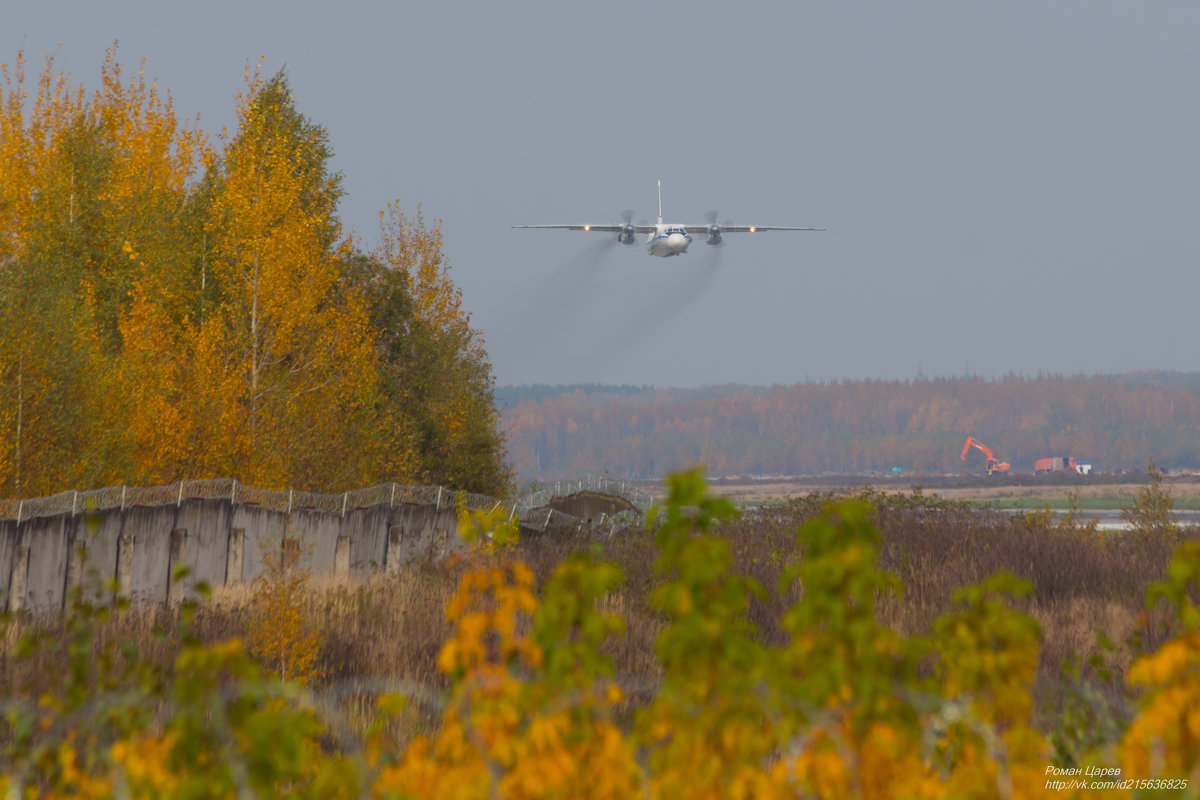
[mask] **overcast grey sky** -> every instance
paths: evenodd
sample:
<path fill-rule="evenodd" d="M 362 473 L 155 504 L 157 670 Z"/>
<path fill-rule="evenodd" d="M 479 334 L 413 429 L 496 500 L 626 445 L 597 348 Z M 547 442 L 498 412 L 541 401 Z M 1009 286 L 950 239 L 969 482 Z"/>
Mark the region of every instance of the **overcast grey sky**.
<path fill-rule="evenodd" d="M 345 226 L 373 243 L 379 211 L 392 199 L 443 223 L 445 247 L 475 326 L 483 331 L 498 383 L 610 382 L 686 386 L 731 382 L 790 383 L 806 379 L 927 376 L 1113 372 L 1150 368 L 1200 370 L 1200 3 L 1067 0 L 1036 2 L 728 2 L 473 3 L 346 0 L 339 2 L 18 1 L 6 3 L 0 30 L 0 60 L 11 62 L 22 44 L 35 71 L 49 52 L 77 80 L 94 86 L 105 48 L 117 38 L 121 63 L 132 70 L 142 60 L 185 118 L 198 114 L 210 135 L 235 122 L 234 103 L 245 66 L 265 54 L 264 72 L 286 67 L 301 111 L 328 129 L 348 193 L 340 210 Z M 659 178 L 667 221 L 700 222 L 710 208 L 739 223 L 823 226 L 828 231 L 731 236 L 717 254 L 699 241 L 680 259 L 650 258 L 642 247 L 605 245 L 604 234 L 511 230 L 515 223 L 617 222 L 624 207 L 653 218 Z"/>

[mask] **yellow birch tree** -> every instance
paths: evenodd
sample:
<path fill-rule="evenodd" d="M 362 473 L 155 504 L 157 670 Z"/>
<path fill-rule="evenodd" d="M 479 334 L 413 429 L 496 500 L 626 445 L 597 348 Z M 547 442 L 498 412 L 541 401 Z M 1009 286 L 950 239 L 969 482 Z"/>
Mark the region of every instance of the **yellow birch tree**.
<path fill-rule="evenodd" d="M 82 447 L 87 431 L 86 403 L 90 344 L 86 322 L 78 312 L 80 264 L 62 244 L 62 237 L 76 234 L 84 225 L 76 202 L 101 160 L 89 145 L 95 134 L 86 119 L 82 92 L 72 90 L 66 78 L 48 60 L 30 99 L 22 53 L 13 67 L 5 66 L 0 111 L 0 220 L 4 240 L 0 262 L 0 400 L 5 472 L 0 482 L 11 494 L 26 495 L 52 492 L 51 486 L 94 472 L 94 460 L 67 457 Z"/>
<path fill-rule="evenodd" d="M 377 371 L 363 298 L 340 287 L 350 243 L 338 243 L 342 233 L 335 212 L 340 191 L 340 176 L 329 173 L 327 133 L 297 112 L 286 77 L 281 73 L 268 80 L 248 71 L 246 89 L 239 98 L 239 131 L 223 153 L 208 229 L 213 278 L 219 285 L 219 307 L 231 373 L 240 376 L 238 391 L 224 399 L 239 406 L 226 414 L 244 420 L 230 460 L 243 479 L 269 486 L 293 486 L 329 489 L 357 484 L 373 471 L 369 457 L 344 445 L 375 425 Z"/>
<path fill-rule="evenodd" d="M 0 141 L 5 274 L 0 282 L 0 320 L 6 345 L 0 356 L 0 369 L 5 375 L 0 425 L 4 425 L 7 480 L 15 493 L 50 493 L 68 486 L 82 487 L 142 477 L 130 460 L 156 443 L 136 440 L 139 407 L 124 380 L 129 374 L 120 319 L 128 312 L 135 285 L 155 288 L 153 294 L 175 318 L 185 315 L 187 264 L 193 252 L 180 219 L 197 153 L 204 149 L 200 132 L 177 124 L 170 99 L 162 96 L 140 69 L 132 80 L 124 79 L 114 45 L 105 56 L 99 89 L 89 98 L 48 60 L 31 103 L 25 84 L 25 64 L 20 55 L 13 70 L 6 69 Z M 150 382 L 145 392 L 162 388 Z"/>
<path fill-rule="evenodd" d="M 192 182 L 210 150 L 197 126 L 178 123 L 171 100 L 146 81 L 143 68 L 125 82 L 113 48 L 107 55 L 102 71 L 102 83 L 93 100 L 93 113 L 104 132 L 106 145 L 114 155 L 105 189 L 103 221 L 88 296 L 94 298 L 93 323 L 98 350 L 104 360 L 103 381 L 97 388 L 104 400 L 97 415 L 105 424 L 113 469 L 108 478 L 140 483 L 166 482 L 189 476 L 186 467 L 202 447 L 194 429 L 194 415 L 186 405 L 192 359 L 182 344 L 181 333 L 196 322 L 194 264 L 202 256 L 200 231 L 189 206 Z"/>
<path fill-rule="evenodd" d="M 502 494 L 510 479 L 502 464 L 503 439 L 493 400 L 493 379 L 480 332 L 471 327 L 469 314 L 463 309 L 461 293 L 451 278 L 439 224 L 427 226 L 419 208 L 415 218 L 409 219 L 395 202 L 381 216 L 381 242 L 373 258 L 406 288 L 411 307 L 404 330 L 390 339 L 384 347 L 391 368 L 389 377 L 397 401 L 410 415 L 421 480 L 489 494 Z"/>

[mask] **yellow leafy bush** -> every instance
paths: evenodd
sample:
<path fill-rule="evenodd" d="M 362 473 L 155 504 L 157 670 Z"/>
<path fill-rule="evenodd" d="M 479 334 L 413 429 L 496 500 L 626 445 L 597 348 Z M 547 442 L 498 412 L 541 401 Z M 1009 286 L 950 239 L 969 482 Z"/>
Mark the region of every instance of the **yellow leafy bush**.
<path fill-rule="evenodd" d="M 259 542 L 264 559 L 263 570 L 254 583 L 251 603 L 250 644 L 252 652 L 266 668 L 275 672 L 281 679 L 293 681 L 304 686 L 319 675 L 317 662 L 322 642 L 321 632 L 312 624 L 306 609 L 307 590 L 310 578 L 310 568 L 304 563 L 299 540 L 284 537 L 280 548 L 271 543 Z"/>
<path fill-rule="evenodd" d="M 1200 613 L 1195 598 L 1200 587 L 1200 543 L 1190 542 L 1181 546 L 1169 567 L 1166 581 L 1151 588 L 1148 600 L 1150 604 L 1161 597 L 1175 606 L 1182 634 L 1163 644 L 1156 653 L 1145 656 L 1132 666 L 1127 677 L 1130 684 L 1144 691 L 1140 713 L 1126 731 L 1122 744 L 1122 760 L 1128 773 L 1148 778 L 1189 779 L 1200 782 Z"/>

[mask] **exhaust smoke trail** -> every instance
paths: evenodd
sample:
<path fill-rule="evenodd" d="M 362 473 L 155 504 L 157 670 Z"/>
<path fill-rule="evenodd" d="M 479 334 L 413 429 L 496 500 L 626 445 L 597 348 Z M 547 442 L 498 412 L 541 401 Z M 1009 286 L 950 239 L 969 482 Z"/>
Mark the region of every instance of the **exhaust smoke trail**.
<path fill-rule="evenodd" d="M 648 349 L 647 341 L 667 330 L 687 311 L 695 307 L 710 293 L 721 264 L 723 248 L 705 247 L 691 255 L 667 259 L 647 258 L 641 253 L 619 253 L 630 258 L 629 269 L 613 270 L 615 252 L 621 250 L 614 237 L 592 242 L 560 262 L 541 280 L 524 288 L 496 333 L 519 349 L 523 363 L 544 365 L 551 372 L 576 376 L 565 380 L 593 381 L 622 380 L 623 367 Z M 564 370 L 554 365 L 570 366 Z"/>
<path fill-rule="evenodd" d="M 620 331 L 616 341 L 618 351 L 625 351 L 642 345 L 645 339 L 669 326 L 674 319 L 693 306 L 708 292 L 714 281 L 722 259 L 722 248 L 706 247 L 695 259 L 667 276 L 667 280 L 653 287 L 634 305 L 631 323 Z"/>
<path fill-rule="evenodd" d="M 588 243 L 583 249 L 554 266 L 546 278 L 526 288 L 498 332 L 502 338 L 512 338 L 527 358 L 535 360 L 560 356 L 565 331 L 572 329 L 580 315 L 588 309 L 597 291 L 602 285 L 617 243 L 614 237 Z"/>

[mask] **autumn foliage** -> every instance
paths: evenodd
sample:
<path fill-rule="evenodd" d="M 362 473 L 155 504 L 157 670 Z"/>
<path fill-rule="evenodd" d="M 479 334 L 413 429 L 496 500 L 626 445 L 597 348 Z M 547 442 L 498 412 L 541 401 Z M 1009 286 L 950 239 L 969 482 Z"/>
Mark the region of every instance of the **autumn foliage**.
<path fill-rule="evenodd" d="M 264 569 L 253 583 L 248 643 L 251 653 L 266 671 L 280 678 L 305 686 L 319 676 L 319 668 L 316 663 L 322 643 L 320 631 L 313 625 L 306 606 L 307 589 L 311 579 L 311 569 L 305 562 L 300 540 L 285 536 L 280 547 L 259 545 L 264 559 Z"/>
<path fill-rule="evenodd" d="M 393 207 L 383 221 L 379 246 L 366 250 L 337 218 L 342 176 L 331 171 L 328 133 L 299 112 L 287 77 L 249 70 L 237 102 L 238 128 L 213 140 L 194 123 L 180 122 L 170 99 L 140 71 L 130 79 L 112 49 L 103 64 L 99 88 L 88 94 L 47 62 L 37 79 L 30 79 L 23 56 L 4 68 L 0 96 L 0 495 L 28 496 L 123 483 L 156 484 L 187 478 L 233 476 L 256 485 L 334 490 L 388 480 L 439 484 L 498 494 L 506 484 L 488 360 L 461 304 L 441 248 L 440 230 Z"/>
<path fill-rule="evenodd" d="M 693 473 L 672 476 L 670 496 L 651 524 L 657 553 L 649 602 L 661 621 L 654 654 L 662 677 L 651 687 L 631 685 L 615 671 L 607 646 L 624 635 L 622 617 L 606 607 L 626 577 L 598 551 L 572 554 L 540 585 L 534 571 L 515 557 L 513 530 L 502 517 L 466 516 L 461 531 L 474 542 L 445 613 L 452 628 L 436 659 L 447 685 L 435 712 L 412 713 L 420 692 L 377 693 L 363 738 L 350 740 L 299 685 L 266 677 L 238 640 L 202 647 L 189 633 L 194 607 L 184 606 L 179 633 L 186 642 L 170 671 L 100 703 L 77 690 L 109 661 L 85 634 L 92 610 L 76 604 L 66 689 L 47 693 L 36 703 L 10 702 L 0 729 L 5 758 L 0 786 L 16 796 L 371 797 L 425 798 L 706 798 L 1011 798 L 1195 796 L 1200 767 L 1194 744 L 1200 697 L 1196 676 L 1200 547 L 1185 542 L 1146 601 L 1171 612 L 1170 634 L 1157 650 L 1140 656 L 1127 673 L 1136 702 L 1125 729 L 1083 751 L 1064 752 L 1032 720 L 1032 683 L 1043 638 L 1037 622 L 1013 606 L 1029 584 L 1002 573 L 961 589 L 927 634 L 902 633 L 881 623 L 878 605 L 900 588 L 897 579 L 877 566 L 880 537 L 868 503 L 833 502 L 792 534 L 799 557 L 788 561 L 778 585 L 766 586 L 734 570 L 729 540 L 721 534 L 734 512 Z M 749 617 L 754 598 L 786 597 L 783 638 L 768 642 Z M 1110 771 L 1070 787 L 1061 775 L 1082 775 L 1087 766 Z M 26 632 L 22 653 L 42 646 Z"/>

